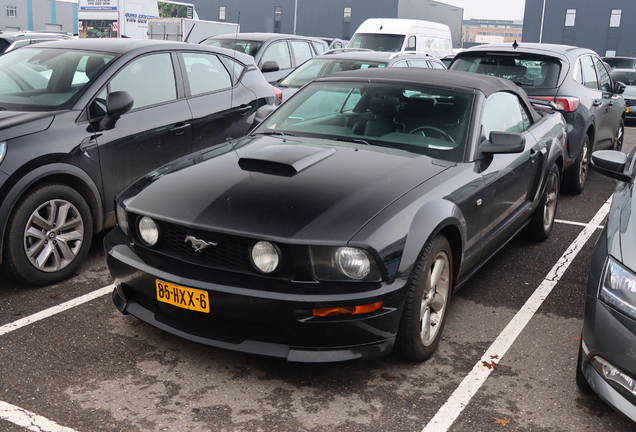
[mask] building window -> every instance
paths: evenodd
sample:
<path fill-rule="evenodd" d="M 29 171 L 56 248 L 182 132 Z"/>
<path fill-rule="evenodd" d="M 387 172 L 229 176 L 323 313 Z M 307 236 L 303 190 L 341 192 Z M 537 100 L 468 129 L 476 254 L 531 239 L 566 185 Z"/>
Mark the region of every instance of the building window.
<path fill-rule="evenodd" d="M 344 10 L 344 22 L 346 23 L 350 23 L 351 21 L 351 7 L 345 7 Z"/>
<path fill-rule="evenodd" d="M 274 23 L 274 32 L 277 33 L 281 33 L 282 10 L 282 6 L 276 6 L 275 8 Z"/>
<path fill-rule="evenodd" d="M 605 57 L 615 57 L 616 55 L 616 51 L 612 50 L 608 50 L 607 52 L 606 50 Z"/>
<path fill-rule="evenodd" d="M 225 21 L 226 17 L 226 7 L 224 6 L 220 6 L 219 9 L 219 21 Z"/>
<path fill-rule="evenodd" d="M 567 9 L 566 13 L 565 26 L 574 26 L 575 24 L 576 13 L 576 9 Z"/>
<path fill-rule="evenodd" d="M 7 6 L 7 17 L 16 18 L 17 18 L 17 6 Z"/>
<path fill-rule="evenodd" d="M 621 16 L 622 10 L 612 10 L 611 14 L 610 23 L 610 27 L 620 27 Z"/>

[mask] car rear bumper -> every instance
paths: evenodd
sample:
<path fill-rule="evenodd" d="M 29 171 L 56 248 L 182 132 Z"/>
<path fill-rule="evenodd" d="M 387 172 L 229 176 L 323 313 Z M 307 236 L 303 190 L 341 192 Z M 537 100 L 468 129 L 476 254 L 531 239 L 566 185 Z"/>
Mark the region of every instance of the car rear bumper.
<path fill-rule="evenodd" d="M 121 231 L 116 227 L 104 239 L 108 265 L 116 287 L 112 295 L 113 301 L 118 309 L 160 329 L 188 340 L 208 345 L 241 352 L 280 358 L 295 362 L 340 362 L 365 357 L 376 357 L 390 352 L 393 347 L 403 305 L 406 280 L 400 280 L 373 284 L 371 291 L 361 291 L 353 284 L 342 284 L 344 294 L 318 295 L 303 295 L 302 290 L 308 284 L 280 280 L 280 291 L 258 290 L 258 283 L 250 286 L 233 286 L 224 282 L 231 280 L 222 272 L 212 269 L 205 269 L 209 277 L 201 278 L 188 263 L 170 263 L 170 268 L 166 269 L 167 257 L 160 260 L 140 256 L 124 241 Z M 206 291 L 209 295 L 210 313 L 199 312 L 183 309 L 157 300 L 156 280 L 180 286 Z M 380 301 L 384 303 L 381 309 L 366 314 L 317 317 L 312 314 L 313 308 L 338 307 L 372 304 Z"/>

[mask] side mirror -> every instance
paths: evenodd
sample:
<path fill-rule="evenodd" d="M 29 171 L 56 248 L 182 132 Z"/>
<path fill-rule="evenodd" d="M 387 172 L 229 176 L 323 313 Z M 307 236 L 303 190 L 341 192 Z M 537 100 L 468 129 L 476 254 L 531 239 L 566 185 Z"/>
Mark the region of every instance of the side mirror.
<path fill-rule="evenodd" d="M 113 129 L 120 116 L 128 112 L 133 107 L 134 101 L 133 95 L 126 91 L 117 91 L 111 93 L 107 96 L 106 105 L 107 113 L 100 122 L 100 126 L 101 130 L 108 130 Z"/>
<path fill-rule="evenodd" d="M 270 72 L 275 72 L 279 70 L 281 70 L 280 69 L 276 61 L 267 61 L 262 64 L 261 68 L 261 72 L 265 73 Z"/>
<path fill-rule="evenodd" d="M 520 133 L 492 131 L 490 135 L 490 139 L 482 142 L 480 146 L 480 151 L 485 154 L 497 154 L 520 153 L 524 151 L 526 142 L 524 135 Z"/>
<path fill-rule="evenodd" d="M 613 150 L 601 150 L 593 153 L 591 159 L 592 165 L 597 172 L 611 178 L 624 182 L 631 182 L 631 173 L 624 173 L 627 161 L 627 155 L 621 152 Z"/>
<path fill-rule="evenodd" d="M 623 94 L 626 88 L 626 86 L 624 83 L 620 82 L 615 82 L 614 85 L 614 93 L 617 94 Z"/>

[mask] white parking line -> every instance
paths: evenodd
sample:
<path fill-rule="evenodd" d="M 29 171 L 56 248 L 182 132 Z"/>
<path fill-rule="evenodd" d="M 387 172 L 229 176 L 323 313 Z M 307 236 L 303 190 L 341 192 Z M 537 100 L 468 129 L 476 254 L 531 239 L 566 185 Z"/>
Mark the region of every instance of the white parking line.
<path fill-rule="evenodd" d="M 533 294 L 510 322 L 445 403 L 421 432 L 447 432 L 486 380 L 494 368 L 492 363 L 499 363 L 519 335 L 558 282 L 574 259 L 609 212 L 611 201 L 611 196 L 563 254 Z"/>
<path fill-rule="evenodd" d="M 554 222 L 563 224 L 567 224 L 572 225 L 585 227 L 590 225 L 588 222 L 588 224 L 580 222 L 568 221 L 556 219 L 555 220 Z M 602 225 L 597 225 L 592 227 L 598 229 L 602 229 L 605 227 Z"/>
<path fill-rule="evenodd" d="M 25 428 L 30 431 L 39 432 L 76 432 L 75 430 L 67 427 L 61 426 L 56 423 L 36 414 L 7 403 L 0 401 L 0 418 L 8 421 L 14 424 Z"/>
<path fill-rule="evenodd" d="M 114 285 L 112 284 L 82 296 L 45 310 L 0 327 L 0 336 L 11 332 L 20 328 L 62 312 L 102 296 L 113 291 Z"/>
<path fill-rule="evenodd" d="M 40 432 L 76 432 L 75 430 L 67 427 L 61 426 L 56 423 L 34 413 L 2 401 L 0 401 L 0 418 L 27 429 L 31 431 Z M 112 292 L 114 286 L 112 284 L 82 296 L 21 319 L 9 324 L 0 327 L 0 336 L 41 320 L 52 316 L 87 302 Z"/>

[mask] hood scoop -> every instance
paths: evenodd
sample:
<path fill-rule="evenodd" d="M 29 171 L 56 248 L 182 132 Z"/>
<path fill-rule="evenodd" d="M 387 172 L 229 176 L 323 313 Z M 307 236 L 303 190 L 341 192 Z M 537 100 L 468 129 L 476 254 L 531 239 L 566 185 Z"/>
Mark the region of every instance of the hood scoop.
<path fill-rule="evenodd" d="M 324 159 L 336 152 L 335 148 L 324 147 L 320 147 L 305 145 L 275 144 L 260 149 L 239 158 L 239 165 L 242 170 L 246 171 L 287 177 L 291 177 Z"/>

